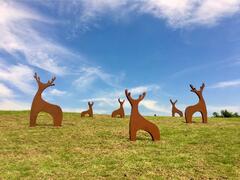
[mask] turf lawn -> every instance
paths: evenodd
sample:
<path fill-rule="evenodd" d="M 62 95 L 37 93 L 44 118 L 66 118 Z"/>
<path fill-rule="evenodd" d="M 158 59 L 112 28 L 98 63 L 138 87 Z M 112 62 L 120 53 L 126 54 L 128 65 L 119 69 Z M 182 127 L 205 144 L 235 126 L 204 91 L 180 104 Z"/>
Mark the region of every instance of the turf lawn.
<path fill-rule="evenodd" d="M 240 179 L 240 119 L 225 119 L 209 118 L 209 124 L 202 124 L 199 118 L 195 118 L 193 124 L 185 124 L 183 118 L 161 117 L 145 117 L 158 125 L 161 135 L 161 140 L 158 142 L 152 142 L 150 137 L 146 132 L 138 131 L 138 138 L 136 142 L 130 142 L 128 138 L 128 128 L 129 118 L 121 119 L 113 119 L 106 115 L 97 115 L 93 118 L 80 118 L 80 115 L 76 113 L 64 113 L 63 127 L 59 128 L 53 127 L 51 117 L 47 114 L 40 114 L 37 121 L 38 126 L 29 129 L 29 112 L 0 112 L 0 179 L 234 179 Z"/>

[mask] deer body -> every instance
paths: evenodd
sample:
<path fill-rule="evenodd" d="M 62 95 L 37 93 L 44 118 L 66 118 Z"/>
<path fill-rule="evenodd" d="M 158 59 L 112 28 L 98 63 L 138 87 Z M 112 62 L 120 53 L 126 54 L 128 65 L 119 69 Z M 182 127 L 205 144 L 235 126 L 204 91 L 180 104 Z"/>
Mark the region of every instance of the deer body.
<path fill-rule="evenodd" d="M 183 117 L 183 115 L 182 111 L 177 108 L 176 106 L 177 100 L 174 102 L 170 99 L 170 101 L 172 105 L 172 117 L 175 117 L 176 112 L 178 114 L 179 114 L 180 117 Z"/>
<path fill-rule="evenodd" d="M 30 127 L 36 126 L 36 121 L 37 117 L 40 112 L 44 112 L 48 113 L 52 116 L 53 120 L 54 126 L 61 126 L 62 122 L 62 111 L 60 107 L 60 106 L 52 104 L 49 103 L 42 99 L 42 92 L 47 88 L 54 85 L 53 83 L 56 78 L 54 78 L 46 83 L 42 83 L 40 80 L 40 76 L 39 78 L 35 72 L 34 78 L 36 79 L 36 80 L 38 84 L 38 90 L 33 100 L 31 108 L 30 117 Z"/>
<path fill-rule="evenodd" d="M 199 102 L 197 104 L 190 106 L 188 106 L 185 110 L 185 115 L 186 123 L 192 123 L 192 117 L 195 112 L 200 112 L 202 116 L 202 123 L 207 123 L 207 118 L 208 120 L 207 114 L 207 110 L 205 101 L 202 94 L 203 90 L 205 86 L 204 82 L 200 88 L 200 90 L 196 90 L 191 84 L 190 86 L 192 90 L 190 91 L 195 92 L 199 99 Z"/>
<path fill-rule="evenodd" d="M 125 113 L 124 110 L 123 105 L 125 101 L 126 100 L 121 101 L 119 97 L 118 101 L 120 104 L 120 108 L 114 111 L 113 111 L 111 116 L 114 117 L 120 116 L 120 118 L 124 118 L 125 117 Z"/>
<path fill-rule="evenodd" d="M 89 109 L 85 111 L 81 112 L 81 117 L 85 117 L 87 114 L 89 117 L 93 117 L 93 107 L 92 109 L 94 102 L 90 103 L 92 102 L 88 102 Z"/>
<path fill-rule="evenodd" d="M 132 109 L 131 108 L 131 113 L 129 127 L 129 132 L 130 140 L 132 141 L 136 141 L 136 137 L 138 129 L 139 130 L 143 130 L 147 132 L 151 135 L 153 141 L 161 140 L 160 139 L 160 134 L 159 130 L 157 126 L 151 122 L 147 120 L 139 113 L 138 109 L 138 105 L 141 100 L 143 100 L 146 94 L 146 93 L 141 94 L 138 99 L 134 99 L 131 97 L 131 93 L 126 90 L 125 89 L 125 93 L 127 98 L 131 105 Z"/>

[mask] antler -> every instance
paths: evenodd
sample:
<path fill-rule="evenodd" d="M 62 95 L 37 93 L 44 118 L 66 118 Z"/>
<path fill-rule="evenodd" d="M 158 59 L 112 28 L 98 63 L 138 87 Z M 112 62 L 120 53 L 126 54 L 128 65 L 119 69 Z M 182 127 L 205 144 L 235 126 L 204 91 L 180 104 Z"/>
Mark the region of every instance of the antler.
<path fill-rule="evenodd" d="M 196 89 L 191 83 L 190 86 L 192 90 L 190 91 L 195 92 L 196 90 Z"/>
<path fill-rule="evenodd" d="M 144 94 L 139 95 L 138 101 L 139 101 L 143 100 L 146 94 L 146 92 L 142 93 Z"/>
<path fill-rule="evenodd" d="M 119 99 L 118 97 L 118 102 L 121 104 L 125 102 L 125 100 L 121 101 L 120 97 Z"/>
<path fill-rule="evenodd" d="M 37 83 L 41 83 L 40 78 L 35 71 L 34 78 L 36 79 Z"/>
<path fill-rule="evenodd" d="M 202 87 L 201 85 L 200 89 L 202 92 L 205 86 L 205 83 L 202 83 Z"/>
<path fill-rule="evenodd" d="M 174 104 L 172 100 L 170 99 L 171 104 Z"/>
<path fill-rule="evenodd" d="M 55 81 L 56 77 L 55 76 L 45 84 L 47 84 L 47 86 L 54 86 L 56 84 L 52 83 Z"/>

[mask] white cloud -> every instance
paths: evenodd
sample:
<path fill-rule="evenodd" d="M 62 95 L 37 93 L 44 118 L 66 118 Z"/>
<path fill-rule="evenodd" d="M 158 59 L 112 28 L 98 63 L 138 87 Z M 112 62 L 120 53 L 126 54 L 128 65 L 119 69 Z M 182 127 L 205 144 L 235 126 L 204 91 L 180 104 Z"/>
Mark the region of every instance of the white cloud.
<path fill-rule="evenodd" d="M 118 87 L 119 82 L 123 79 L 124 75 L 124 74 L 117 75 L 113 75 L 105 72 L 99 67 L 83 67 L 80 71 L 79 73 L 80 75 L 81 76 L 72 83 L 77 86 L 80 89 L 86 89 L 90 87 L 95 80 L 100 80 L 104 82 L 106 84 L 113 87 Z"/>
<path fill-rule="evenodd" d="M 52 95 L 57 96 L 61 96 L 66 95 L 67 92 L 66 91 L 62 91 L 57 89 L 52 89 L 52 91 L 51 89 L 49 93 Z"/>
<path fill-rule="evenodd" d="M 144 107 L 153 112 L 158 113 L 169 114 L 171 110 L 169 107 L 162 106 L 158 105 L 158 102 L 154 100 L 153 100 L 145 99 L 147 100 L 143 100 L 140 105 Z"/>
<path fill-rule="evenodd" d="M 2 98 L 3 97 L 4 98 L 13 97 L 13 93 L 14 95 L 13 91 L 6 86 L 4 84 L 0 83 L 0 97 Z"/>
<path fill-rule="evenodd" d="M 129 93 L 130 91 L 132 95 L 138 95 L 144 93 L 142 92 L 156 91 L 160 89 L 160 86 L 156 85 L 148 85 L 146 86 L 139 86 L 129 89 Z"/>
<path fill-rule="evenodd" d="M 124 99 L 126 100 L 124 106 L 127 111 L 129 111 L 131 107 L 130 108 L 130 104 L 127 102 L 127 98 L 125 96 L 125 90 L 124 88 L 121 90 L 116 90 L 114 91 L 101 93 L 101 92 L 95 97 L 81 100 L 81 102 L 85 102 L 92 101 L 96 102 L 95 105 L 98 109 L 105 108 L 106 110 L 106 112 L 111 113 L 111 111 L 120 106 L 117 100 L 119 98 Z M 169 114 L 169 111 L 167 107 L 162 106 L 158 105 L 158 102 L 154 100 L 150 100 L 146 98 L 140 103 L 140 107 L 141 106 L 152 112 L 164 114 Z M 129 92 L 133 93 L 131 94 L 133 95 L 137 95 L 137 97 L 144 92 L 151 93 L 153 93 L 160 89 L 161 88 L 157 85 L 152 84 L 152 85 L 139 86 L 137 87 L 129 88 Z"/>
<path fill-rule="evenodd" d="M 141 1 L 145 3 L 143 3 L 141 8 L 142 12 L 152 14 L 158 18 L 162 18 L 166 19 L 169 24 L 175 27 L 179 27 L 186 26 L 193 24 L 207 25 L 211 25 L 216 23 L 224 17 L 228 17 L 236 13 L 239 13 L 240 5 L 240 0 L 220 0 L 216 1 L 212 0 L 180 0 L 182 1 L 174 0 L 165 0 L 167 1 L 159 0 L 150 0 L 148 1 Z"/>
<path fill-rule="evenodd" d="M 240 7 L 240 1 L 238 0 L 220 0 L 216 1 L 212 0 L 204 0 L 200 6 L 198 7 L 196 12 L 195 13 L 193 19 L 192 17 L 192 22 L 196 22 L 202 24 L 213 24 L 219 20 L 217 19 L 220 19 L 224 17 L 230 16 L 236 13 L 239 13 Z"/>
<path fill-rule="evenodd" d="M 28 66 L 20 64 L 14 65 L 12 65 L 0 63 L 0 81 L 2 81 L 15 87 L 22 92 L 28 94 L 32 94 L 34 90 L 34 89 L 31 84 L 31 83 L 33 79 L 33 73 L 32 69 Z"/>
<path fill-rule="evenodd" d="M 114 19 L 118 19 L 124 17 L 128 14 L 132 13 L 141 14 L 148 14 L 153 16 L 157 18 L 166 20 L 168 24 L 174 27 L 185 27 L 191 25 L 213 25 L 217 23 L 222 19 L 239 13 L 240 7 L 240 0 L 220 0 L 216 1 L 212 0 L 96 0 L 81 0 L 72 2 L 66 1 L 61 1 L 57 3 L 52 7 L 56 7 L 58 3 L 61 13 L 70 13 L 74 12 L 79 19 L 76 20 L 80 21 L 78 28 L 88 30 L 92 26 L 94 26 L 94 22 L 98 22 L 101 16 L 106 16 L 111 17 Z"/>
<path fill-rule="evenodd" d="M 10 54 L 17 59 L 19 54 L 23 55 L 26 59 L 27 63 L 31 65 L 52 73 L 59 75 L 63 75 L 67 72 L 67 68 L 63 64 L 72 59 L 78 60 L 82 60 L 80 56 L 73 53 L 69 50 L 58 43 L 53 41 L 49 38 L 49 34 L 39 32 L 40 26 L 42 26 L 46 29 L 54 23 L 57 23 L 52 20 L 37 13 L 30 9 L 20 5 L 16 3 L 11 2 L 1 1 L 0 4 L 1 19 L 0 22 L 0 48 Z"/>
<path fill-rule="evenodd" d="M 240 79 L 236 79 L 238 80 L 225 81 L 219 82 L 210 86 L 209 88 L 224 88 L 235 87 L 239 87 L 240 85 Z"/>
<path fill-rule="evenodd" d="M 29 110 L 31 106 L 31 104 L 30 103 L 26 103 L 24 102 L 18 101 L 11 99 L 2 99 L 4 100 L 0 100 L 0 109 L 3 110 Z"/>

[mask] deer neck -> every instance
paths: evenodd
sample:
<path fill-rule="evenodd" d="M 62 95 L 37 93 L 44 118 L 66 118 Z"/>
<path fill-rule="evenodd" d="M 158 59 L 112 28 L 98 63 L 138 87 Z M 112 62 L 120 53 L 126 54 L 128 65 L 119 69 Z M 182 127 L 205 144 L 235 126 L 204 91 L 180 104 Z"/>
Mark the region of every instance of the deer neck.
<path fill-rule="evenodd" d="M 204 104 L 205 106 L 205 101 L 202 95 L 198 95 L 199 100 L 197 104 L 193 106 L 197 107 L 196 106 L 198 107 L 199 106 Z"/>
<path fill-rule="evenodd" d="M 39 88 L 37 92 L 35 95 L 34 99 L 43 100 L 42 98 L 42 94 L 43 90 L 39 90 Z"/>
<path fill-rule="evenodd" d="M 93 111 L 91 106 L 90 108 L 89 106 L 89 110 L 87 111 L 92 112 Z"/>
<path fill-rule="evenodd" d="M 138 109 L 138 106 L 133 106 L 131 111 L 131 115 L 139 115 L 140 116 Z"/>
<path fill-rule="evenodd" d="M 122 106 L 121 104 L 119 109 L 123 110 L 121 109 L 123 109 L 123 104 Z"/>

